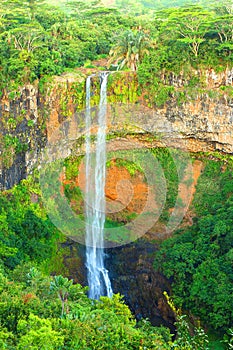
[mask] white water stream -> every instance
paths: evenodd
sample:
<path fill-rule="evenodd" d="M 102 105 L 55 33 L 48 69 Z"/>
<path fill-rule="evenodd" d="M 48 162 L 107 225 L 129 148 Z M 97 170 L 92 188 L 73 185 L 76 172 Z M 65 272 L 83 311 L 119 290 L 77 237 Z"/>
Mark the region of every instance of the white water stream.
<path fill-rule="evenodd" d="M 107 87 L 108 73 L 104 72 L 100 74 L 100 81 L 101 85 L 100 90 L 100 100 L 98 114 L 98 129 L 96 143 L 94 153 L 91 149 L 91 106 L 90 102 L 91 98 L 91 76 L 88 77 L 86 83 L 86 170 L 86 186 L 85 190 L 86 194 L 86 206 L 85 210 L 86 218 L 86 262 L 89 291 L 89 297 L 92 299 L 99 299 L 100 297 L 105 295 L 111 297 L 113 293 L 108 273 L 104 265 L 104 259 L 105 255 L 104 250 L 104 234 L 105 212 L 105 190 L 106 168 L 106 115 L 107 93 Z"/>

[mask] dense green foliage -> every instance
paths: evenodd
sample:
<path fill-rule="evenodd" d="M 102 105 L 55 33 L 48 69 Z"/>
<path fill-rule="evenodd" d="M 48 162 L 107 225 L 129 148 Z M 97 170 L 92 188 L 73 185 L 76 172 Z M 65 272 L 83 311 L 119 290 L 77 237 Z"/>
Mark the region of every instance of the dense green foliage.
<path fill-rule="evenodd" d="M 220 71 L 232 66 L 232 50 L 233 46 L 232 25 L 233 18 L 231 9 L 224 6 L 219 5 L 210 9 L 206 9 L 198 5 L 180 8 L 171 8 L 157 12 L 154 19 L 146 25 L 154 44 L 150 50 L 149 54 L 145 56 L 138 70 L 139 81 L 149 105 L 153 105 L 161 106 L 171 97 L 177 97 L 177 102 L 182 102 L 186 100 L 190 97 L 195 97 L 198 93 L 202 93 L 209 89 L 206 85 L 205 74 L 206 70 Z M 176 85 L 184 89 L 174 89 L 174 81 Z"/>
<path fill-rule="evenodd" d="M 233 238 L 232 234 L 233 210 L 233 189 L 232 166 L 225 166 L 223 163 L 214 161 L 207 161 L 205 167 L 204 171 L 199 180 L 193 206 L 197 216 L 194 224 L 189 228 L 185 228 L 176 233 L 173 237 L 165 241 L 161 245 L 161 249 L 156 258 L 155 267 L 162 269 L 166 276 L 172 279 L 173 283 L 173 290 L 176 304 L 198 316 L 207 325 L 211 328 L 220 331 L 226 331 L 232 324 L 233 271 L 232 266 Z"/>
<path fill-rule="evenodd" d="M 0 250 L 1 264 L 7 269 L 14 269 L 17 265 L 28 262 L 36 264 L 40 264 L 49 260 L 56 252 L 56 241 L 61 237 L 59 233 L 51 223 L 48 218 L 45 211 L 41 206 L 40 191 L 38 184 L 30 179 L 16 186 L 11 190 L 4 193 L 0 193 L 0 238 L 1 236 Z"/>
<path fill-rule="evenodd" d="M 2 266 L 0 296 L 1 309 L 0 318 L 2 347 L 6 349 L 39 349 L 76 349 L 100 348 L 100 344 L 105 344 L 103 349 L 141 349 L 141 344 L 150 349 L 207 349 L 208 340 L 200 328 L 196 328 L 194 339 L 190 335 L 189 324 L 181 314 L 177 314 L 177 324 L 178 336 L 173 344 L 167 331 L 153 328 L 145 320 L 138 329 L 127 307 L 115 296 L 112 301 L 104 297 L 100 302 L 91 302 L 87 297 L 84 289 L 61 276 L 49 277 L 40 271 L 56 271 L 48 267 L 57 251 L 58 233 L 49 221 L 41 204 L 40 192 L 36 183 L 30 179 L 1 194 L 1 258 Z M 224 331 L 230 326 L 231 319 L 232 279 L 232 195 L 232 168 L 215 161 L 207 161 L 205 169 L 198 185 L 194 203 L 198 217 L 194 226 L 184 230 L 162 244 L 161 249 L 157 257 L 157 266 L 161 266 L 166 275 L 173 278 L 173 290 L 176 304 L 200 317 L 205 325 Z M 167 173 L 170 164 L 173 173 L 171 160 L 167 154 L 155 149 L 156 154 L 164 164 Z M 70 167 L 68 162 L 67 175 L 71 178 L 77 174 L 76 167 Z M 35 265 L 40 268 L 29 267 Z"/>
<path fill-rule="evenodd" d="M 112 8 L 118 8 L 120 11 L 135 14 L 147 14 L 153 10 L 158 10 L 171 7 L 178 7 L 183 6 L 189 4 L 189 5 L 194 4 L 200 4 L 206 7 L 213 7 L 213 1 L 209 0 L 194 0 L 190 1 L 184 0 L 96 0 L 95 3 L 101 5 L 108 6 Z M 47 0 L 46 2 L 60 7 L 65 10 L 69 12 L 69 6 L 66 6 L 72 1 L 66 0 Z M 86 0 L 86 4 L 94 3 L 95 2 L 91 0 Z M 224 1 L 227 7 L 231 7 L 231 3 Z M 80 6 L 83 1 L 76 1 L 76 4 Z"/>
<path fill-rule="evenodd" d="M 1 329 L 0 336 L 0 343 L 1 349 L 58 349 L 107 349 L 140 349 L 142 345 L 144 349 L 170 349 L 169 342 L 171 343 L 169 332 L 164 329 L 155 329 L 145 320 L 140 327 L 136 327 L 136 323 L 128 308 L 121 300 L 120 296 L 116 295 L 111 299 L 104 297 L 99 301 L 91 301 L 86 295 L 86 290 L 79 285 L 61 276 L 47 277 L 35 268 L 31 268 L 27 274 L 21 273 L 20 280 L 11 280 L 0 273 L 0 303 L 1 307 L 0 316 Z M 61 308 L 60 301 L 64 296 L 63 303 Z"/>
<path fill-rule="evenodd" d="M 37 79 L 41 79 L 49 75 L 61 74 L 64 70 L 69 69 L 83 65 L 88 60 L 93 60 L 109 53 L 111 42 L 111 38 L 115 32 L 121 28 L 128 28 L 136 23 L 131 17 L 126 19 L 114 10 L 107 9 L 103 7 L 97 7 L 91 3 L 89 7 L 83 3 L 79 3 L 74 2 L 69 5 L 71 10 L 68 14 L 60 9 L 46 4 L 42 1 L 24 1 L 22 6 L 21 1 L 13 0 L 8 1 L 3 1 L 0 11 L 0 74 L 2 86 L 6 86 L 20 84 Z"/>
<path fill-rule="evenodd" d="M 120 68 L 126 66 L 134 70 L 139 68 L 139 78 L 143 88 L 147 88 L 151 96 L 156 95 L 155 91 L 160 90 L 159 74 L 163 69 L 179 72 L 184 69 L 203 64 L 211 68 L 218 65 L 224 67 L 232 62 L 232 14 L 231 7 L 226 5 L 217 5 L 211 8 L 205 9 L 199 4 L 180 8 L 171 8 L 134 17 L 127 11 L 123 13 L 116 8 L 109 8 L 95 2 L 70 1 L 66 3 L 66 9 L 52 6 L 41 0 L 35 1 L 27 0 L 23 2 L 16 0 L 2 1 L 0 12 L 0 74 L 2 87 L 14 89 L 17 85 L 38 79 L 43 80 L 49 75 L 58 75 L 68 69 L 79 67 L 92 60 L 107 56 L 110 52 L 114 54 L 110 62 L 118 63 Z M 163 96 L 172 92 L 168 85 L 157 99 L 163 101 Z M 150 7 L 150 1 L 143 5 Z"/>

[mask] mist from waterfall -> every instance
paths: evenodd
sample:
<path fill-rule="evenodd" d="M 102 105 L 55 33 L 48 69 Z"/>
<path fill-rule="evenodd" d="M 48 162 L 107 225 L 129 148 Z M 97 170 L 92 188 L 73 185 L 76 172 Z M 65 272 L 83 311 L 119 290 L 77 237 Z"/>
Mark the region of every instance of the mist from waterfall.
<path fill-rule="evenodd" d="M 101 295 L 111 297 L 113 293 L 108 273 L 104 265 L 104 234 L 105 212 L 105 191 L 106 169 L 106 114 L 108 73 L 103 71 L 100 75 L 100 98 L 98 114 L 98 129 L 94 151 L 91 146 L 91 82 L 92 76 L 89 76 L 86 81 L 86 167 L 85 171 L 86 179 L 85 189 L 86 197 L 86 204 L 85 208 L 86 220 L 86 259 L 87 275 L 89 290 L 89 297 L 92 299 L 99 299 Z"/>

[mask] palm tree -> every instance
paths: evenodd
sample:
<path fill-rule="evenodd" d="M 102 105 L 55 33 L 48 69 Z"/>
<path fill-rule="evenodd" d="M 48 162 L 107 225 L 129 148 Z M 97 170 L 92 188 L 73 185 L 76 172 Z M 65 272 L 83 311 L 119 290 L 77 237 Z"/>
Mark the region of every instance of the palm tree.
<path fill-rule="evenodd" d="M 52 293 L 56 293 L 60 300 L 62 305 L 62 308 L 61 317 L 63 317 L 65 308 L 65 304 L 67 303 L 68 299 L 69 290 L 73 283 L 73 280 L 68 280 L 68 278 L 64 278 L 64 277 L 60 275 L 58 276 L 54 276 L 54 278 L 52 282 L 51 280 L 50 286 L 50 290 Z"/>
<path fill-rule="evenodd" d="M 113 63 L 119 67 L 116 69 L 121 69 L 125 66 L 129 68 L 133 71 L 136 71 L 145 54 L 149 54 L 149 48 L 151 44 L 149 37 L 146 33 L 141 30 L 134 31 L 132 30 L 127 30 L 118 38 L 117 42 L 110 51 L 109 55 L 111 56 L 108 62 L 109 67 Z"/>

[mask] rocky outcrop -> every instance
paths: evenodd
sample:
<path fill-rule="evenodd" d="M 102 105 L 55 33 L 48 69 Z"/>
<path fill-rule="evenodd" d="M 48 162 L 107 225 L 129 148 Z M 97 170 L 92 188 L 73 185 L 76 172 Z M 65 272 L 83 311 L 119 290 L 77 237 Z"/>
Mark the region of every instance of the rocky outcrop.
<path fill-rule="evenodd" d="M 43 114 L 43 100 L 41 95 L 39 94 L 37 85 L 27 85 L 22 88 L 18 88 L 17 91 L 9 93 L 3 90 L 3 95 L 0 101 L 0 189 L 8 189 L 25 177 L 32 171 L 38 159 L 41 149 L 46 143 L 46 131 Z"/>
<path fill-rule="evenodd" d="M 139 240 L 136 242 L 128 245 L 113 249 L 107 251 L 108 257 L 106 261 L 107 267 L 109 267 L 109 275 L 112 282 L 113 291 L 122 294 L 127 304 L 138 320 L 145 318 L 149 318 L 152 324 L 156 326 L 163 325 L 170 328 L 174 335 L 174 324 L 175 318 L 164 297 L 162 292 L 167 291 L 170 295 L 170 283 L 160 274 L 153 269 L 154 254 L 157 249 L 156 245 L 144 240 Z"/>
<path fill-rule="evenodd" d="M 159 142 L 159 135 L 164 139 L 169 139 L 171 145 L 180 144 L 189 151 L 194 152 L 205 152 L 218 151 L 228 153 L 233 153 L 233 105 L 232 90 L 233 70 L 227 70 L 224 72 L 216 74 L 212 69 L 201 73 L 197 71 L 192 74 L 197 75 L 199 80 L 204 79 L 205 88 L 199 89 L 192 86 L 192 94 L 187 96 L 181 102 L 175 93 L 172 93 L 166 102 L 161 107 L 148 108 L 146 96 L 138 94 L 138 86 L 137 77 L 134 73 L 126 72 L 121 73 L 117 72 L 110 75 L 108 87 L 108 100 L 111 106 L 108 115 L 108 133 L 126 134 L 132 131 L 132 126 L 135 125 L 134 134 L 148 132 L 158 136 L 157 143 L 153 142 L 152 146 L 164 146 L 163 142 Z M 161 77 L 164 84 L 170 84 L 174 86 L 177 93 L 186 90 L 185 80 L 184 76 L 178 76 L 171 73 L 169 75 Z M 83 116 L 77 111 L 75 118 L 72 118 L 74 111 L 73 107 L 67 109 L 67 113 L 70 117 L 67 124 L 67 133 L 74 131 L 74 125 L 76 122 L 76 130 L 83 122 Z M 48 130 L 59 126 L 60 120 L 58 108 L 55 104 L 51 109 L 50 118 L 47 124 Z M 92 83 L 92 105 L 98 104 L 99 92 L 98 77 L 94 77 Z M 61 94 L 54 92 L 53 97 L 56 101 L 60 99 Z M 73 89 L 69 87 L 67 91 L 68 95 Z M 190 83 L 186 80 L 187 87 Z M 50 137 L 53 133 L 49 132 Z"/>
<path fill-rule="evenodd" d="M 178 75 L 165 73 L 160 77 L 163 84 L 172 85 L 177 92 L 185 90 L 190 83 L 189 79 L 196 77 L 203 82 L 205 89 L 197 89 L 195 93 L 184 100 L 178 100 L 176 94 L 172 94 L 163 106 L 148 109 L 146 96 L 139 94 L 137 77 L 135 73 L 125 72 L 115 72 L 109 76 L 108 91 L 108 99 L 112 106 L 108 122 L 109 133 L 115 132 L 127 134 L 132 129 L 132 125 L 136 125 L 134 134 L 150 133 L 159 136 L 151 141 L 151 147 L 164 146 L 168 145 L 174 146 L 178 144 L 192 152 L 202 152 L 219 151 L 227 153 L 233 153 L 233 106 L 232 93 L 233 69 L 218 73 L 211 69 L 204 72 L 198 71 L 191 72 L 189 78 L 182 73 Z M 8 93 L 4 92 L 0 100 L 0 171 L 1 189 L 9 188 L 31 172 L 40 155 L 40 151 L 62 123 L 67 123 L 67 132 L 83 125 L 83 116 L 81 112 L 85 106 L 85 80 L 86 74 L 92 74 L 93 70 L 79 73 L 70 73 L 54 79 L 43 87 L 43 95 L 39 90 L 37 84 L 19 88 L 14 92 Z M 98 104 L 99 98 L 99 79 L 97 75 L 92 79 L 92 105 Z"/>
<path fill-rule="evenodd" d="M 180 72 L 180 74 L 176 74 L 172 72 L 165 72 L 161 74 L 161 78 L 164 84 L 168 84 L 177 88 L 187 86 L 187 83 L 190 84 L 191 80 L 196 82 L 201 81 L 204 86 L 208 87 L 208 89 L 212 89 L 219 88 L 222 86 L 232 86 L 233 82 L 233 68 L 227 68 L 218 73 L 212 68 L 210 68 L 205 70 L 201 69 L 193 69 L 188 72 Z"/>

